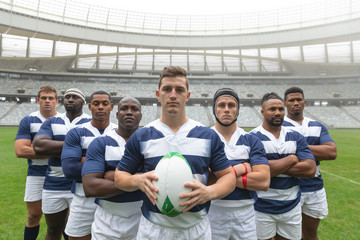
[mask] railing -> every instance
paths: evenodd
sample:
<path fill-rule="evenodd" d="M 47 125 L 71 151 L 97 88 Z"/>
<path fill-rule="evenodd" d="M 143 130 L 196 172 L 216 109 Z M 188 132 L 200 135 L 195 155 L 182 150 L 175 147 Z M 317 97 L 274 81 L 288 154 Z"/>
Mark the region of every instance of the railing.
<path fill-rule="evenodd" d="M 179 36 L 198 36 L 248 34 L 305 28 L 311 26 L 321 25 L 350 20 L 360 17 L 360 0 L 331 0 L 315 1 L 309 4 L 298 7 L 289 7 L 273 10 L 245 12 L 223 15 L 176 15 L 140 12 L 131 11 L 92 5 L 86 3 L 67 0 L 0 0 L 0 8 L 10 11 L 65 23 L 79 25 L 87 27 L 105 29 L 109 31 L 123 31 L 144 34 L 151 34 Z"/>

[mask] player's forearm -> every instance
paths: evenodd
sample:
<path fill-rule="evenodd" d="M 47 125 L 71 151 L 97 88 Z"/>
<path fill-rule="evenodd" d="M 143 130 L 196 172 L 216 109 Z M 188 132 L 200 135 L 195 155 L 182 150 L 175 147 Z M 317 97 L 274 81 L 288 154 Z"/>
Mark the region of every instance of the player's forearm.
<path fill-rule="evenodd" d="M 33 159 L 40 158 L 46 158 L 46 156 L 40 156 L 36 155 L 32 147 L 33 146 L 26 146 L 16 147 L 15 145 L 15 153 L 18 159 L 19 158 Z"/>
<path fill-rule="evenodd" d="M 136 174 L 132 175 L 130 173 L 116 169 L 114 177 L 115 186 L 119 189 L 125 191 L 130 191 L 128 192 L 139 190 L 139 175 Z"/>
<path fill-rule="evenodd" d="M 58 156 L 60 157 L 62 151 L 63 143 L 65 142 L 61 141 L 49 140 L 36 140 L 38 141 L 34 141 L 33 146 L 34 151 L 37 155 L 52 156 Z"/>
<path fill-rule="evenodd" d="M 212 193 L 210 197 L 210 200 L 214 199 L 218 199 L 222 198 L 226 196 L 234 190 L 236 186 L 236 180 L 235 175 L 231 167 L 229 167 L 226 171 L 226 173 L 220 177 L 218 179 L 215 184 L 207 187 L 211 188 L 210 191 Z"/>
<path fill-rule="evenodd" d="M 337 149 L 335 143 L 325 143 L 327 144 L 317 145 L 309 145 L 309 147 L 316 160 L 320 161 L 321 160 L 335 160 L 337 156 Z"/>
<path fill-rule="evenodd" d="M 290 155 L 281 159 L 269 160 L 271 175 L 271 177 L 276 176 L 285 172 L 291 167 L 298 162 L 298 157 L 297 159 L 296 155 Z"/>
<path fill-rule="evenodd" d="M 295 177 L 311 178 L 315 176 L 316 168 L 316 164 L 314 160 L 310 159 L 306 159 L 299 162 L 287 170 L 285 173 L 286 174 L 290 176 Z"/>
<path fill-rule="evenodd" d="M 269 187 L 270 183 L 270 169 L 268 165 L 263 165 L 261 170 L 257 170 L 246 174 L 246 179 L 245 179 L 241 176 L 240 175 L 237 179 L 237 187 L 242 188 L 244 188 L 244 181 L 246 185 L 246 189 L 256 191 L 267 191 Z"/>
<path fill-rule="evenodd" d="M 114 182 L 103 178 L 96 178 L 91 180 L 87 180 L 85 174 L 82 179 L 83 179 L 83 184 L 86 197 L 91 197 L 106 198 L 118 195 L 125 192 L 116 187 Z"/>

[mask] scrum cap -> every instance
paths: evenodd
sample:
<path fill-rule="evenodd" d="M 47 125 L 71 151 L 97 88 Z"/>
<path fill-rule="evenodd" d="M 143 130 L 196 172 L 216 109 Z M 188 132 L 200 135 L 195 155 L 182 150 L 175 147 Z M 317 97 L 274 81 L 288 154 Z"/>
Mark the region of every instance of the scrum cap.
<path fill-rule="evenodd" d="M 229 126 L 233 124 L 233 123 L 237 121 L 237 117 L 239 114 L 240 102 L 239 98 L 237 94 L 234 89 L 228 88 L 221 88 L 215 92 L 213 99 L 213 113 L 217 122 L 222 125 L 225 126 Z M 224 124 L 220 122 L 216 114 L 215 108 L 216 106 L 217 100 L 223 96 L 228 96 L 233 98 L 237 103 L 238 110 L 237 113 L 236 117 L 233 122 L 232 122 L 229 124 Z"/>
<path fill-rule="evenodd" d="M 68 95 L 75 95 L 79 97 L 83 100 L 84 103 L 86 103 L 85 98 L 85 96 L 82 91 L 76 88 L 71 88 L 67 90 L 66 89 L 64 96 L 65 98 Z"/>

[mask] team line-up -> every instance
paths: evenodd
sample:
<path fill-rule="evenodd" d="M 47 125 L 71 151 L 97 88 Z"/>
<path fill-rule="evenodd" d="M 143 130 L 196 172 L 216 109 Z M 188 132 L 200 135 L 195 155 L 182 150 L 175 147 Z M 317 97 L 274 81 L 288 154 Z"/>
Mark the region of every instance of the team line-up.
<path fill-rule="evenodd" d="M 306 101 L 303 90 L 295 86 L 286 90 L 282 99 L 276 92 L 265 93 L 261 102 L 262 124 L 249 132 L 245 131 L 236 124 L 239 116 L 240 101 L 237 92 L 230 88 L 217 89 L 213 97 L 213 113 L 216 119 L 214 127 L 208 128 L 186 116 L 185 106 L 190 97 L 189 82 L 185 70 L 178 66 L 168 66 L 161 71 L 156 96 L 161 106 L 161 117 L 139 129 L 142 116 L 140 103 L 136 98 L 128 96 L 121 99 L 116 110 L 117 124 L 109 122 L 113 106 L 110 93 L 99 90 L 91 94 L 88 106 L 91 116 L 82 112 L 86 99 L 82 91 L 74 87 L 65 91 L 64 98 L 65 113 L 57 113 L 56 108 L 58 101 L 56 89 L 50 86 L 41 87 L 36 98 L 40 111 L 32 112 L 21 120 L 15 141 L 16 157 L 29 159 L 24 199 L 28 212 L 24 235 L 25 240 L 38 238 L 41 217 L 44 213 L 47 226 L 46 239 L 152 239 L 205 239 L 242 239 L 246 240 L 267 239 L 293 239 L 316 240 L 319 222 L 328 215 L 327 201 L 320 170 L 320 161 L 325 160 L 334 160 L 337 155 L 336 145 L 324 125 L 303 115 Z M 154 183 L 160 178 L 153 172 L 161 159 L 170 152 L 179 153 L 188 163 L 192 172 L 193 180 L 183 185 L 192 191 L 180 193 L 182 212 L 174 216 L 167 216 L 156 206 L 159 190 Z"/>

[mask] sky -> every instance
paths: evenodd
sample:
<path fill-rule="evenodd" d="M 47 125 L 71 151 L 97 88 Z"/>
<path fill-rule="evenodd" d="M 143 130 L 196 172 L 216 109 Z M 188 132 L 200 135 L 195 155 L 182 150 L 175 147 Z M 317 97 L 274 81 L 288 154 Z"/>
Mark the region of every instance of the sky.
<path fill-rule="evenodd" d="M 142 12 L 146 12 L 166 14 L 187 15 L 211 15 L 257 11 L 262 11 L 271 10 L 288 6 L 297 6 L 317 1 L 326 1 L 324 0 L 181 0 L 177 1 L 171 0 L 101 0 L 101 5 L 104 6 L 120 8 L 121 9 Z M 95 5 L 99 5 L 99 0 L 87 0 L 87 2 Z"/>

